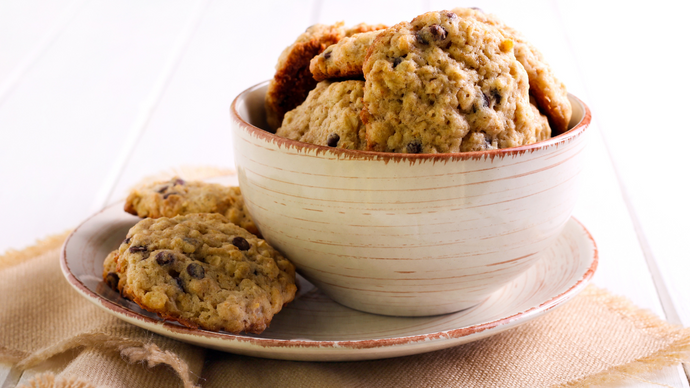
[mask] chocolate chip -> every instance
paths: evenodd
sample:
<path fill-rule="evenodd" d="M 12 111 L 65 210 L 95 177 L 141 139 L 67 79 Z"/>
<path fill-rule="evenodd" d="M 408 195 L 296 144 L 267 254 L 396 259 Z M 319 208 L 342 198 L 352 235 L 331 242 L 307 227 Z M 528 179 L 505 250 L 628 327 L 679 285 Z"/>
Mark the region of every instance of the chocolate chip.
<path fill-rule="evenodd" d="M 336 133 L 332 133 L 328 135 L 327 140 L 327 145 L 330 147 L 335 147 L 337 146 L 340 139 L 340 136 Z"/>
<path fill-rule="evenodd" d="M 163 193 L 170 187 L 167 185 L 165 185 L 156 192 L 160 193 Z"/>
<path fill-rule="evenodd" d="M 172 192 L 165 194 L 163 197 L 164 200 L 168 198 L 169 196 L 174 195 L 179 195 L 179 193 L 175 192 Z"/>
<path fill-rule="evenodd" d="M 201 241 L 193 238 L 188 237 L 184 237 L 186 238 L 183 238 L 183 241 L 189 244 L 194 246 L 195 250 L 200 248 L 203 244 Z"/>
<path fill-rule="evenodd" d="M 420 140 L 415 140 L 407 144 L 406 148 L 408 153 L 417 154 L 421 152 L 422 150 L 422 146 L 421 142 L 418 141 Z"/>
<path fill-rule="evenodd" d="M 496 90 L 492 90 L 492 97 L 496 102 L 496 104 L 500 104 L 502 99 L 502 95 Z"/>
<path fill-rule="evenodd" d="M 483 99 L 483 104 L 485 107 L 489 107 L 490 105 L 490 100 L 488 96 L 486 94 L 482 93 Z"/>
<path fill-rule="evenodd" d="M 174 277 L 173 279 L 175 282 L 177 286 L 181 291 L 185 292 L 184 281 L 184 280 L 178 277 Z"/>
<path fill-rule="evenodd" d="M 245 238 L 238 236 L 234 238 L 233 237 L 232 244 L 236 247 L 242 251 L 246 251 L 250 249 L 250 245 Z"/>
<path fill-rule="evenodd" d="M 402 58 L 398 57 L 396 57 L 395 59 L 394 57 L 393 64 L 393 68 L 397 67 L 397 65 L 398 65 L 402 62 Z"/>
<path fill-rule="evenodd" d="M 438 25 L 435 24 L 428 27 L 431 34 L 435 40 L 440 41 L 446 39 L 447 35 L 447 31 L 442 27 Z"/>
<path fill-rule="evenodd" d="M 481 13 L 485 13 L 481 8 L 475 7 L 471 7 L 469 8 L 477 11 Z"/>
<path fill-rule="evenodd" d="M 192 263 L 187 266 L 186 270 L 189 275 L 193 278 L 198 279 L 203 279 L 205 276 L 205 272 L 203 267 L 199 264 L 195 263 Z"/>
<path fill-rule="evenodd" d="M 131 238 L 129 237 L 128 237 L 124 239 L 123 243 L 125 244 L 129 244 L 131 242 Z"/>
<path fill-rule="evenodd" d="M 324 54 L 324 59 L 326 59 L 326 60 L 330 58 L 332 54 L 332 51 L 326 51 Z"/>
<path fill-rule="evenodd" d="M 174 183 L 177 185 L 185 185 L 186 182 L 183 179 L 177 178 Z"/>
<path fill-rule="evenodd" d="M 169 275 L 173 278 L 179 278 L 180 274 L 180 273 L 173 269 L 169 269 L 168 272 Z"/>
<path fill-rule="evenodd" d="M 458 16 L 455 13 L 451 12 L 447 12 L 446 15 L 449 19 L 454 19 Z"/>
<path fill-rule="evenodd" d="M 417 41 L 423 44 L 429 44 L 430 41 L 444 41 L 447 37 L 447 31 L 442 27 L 434 23 L 433 25 L 422 28 L 416 35 Z"/>
<path fill-rule="evenodd" d="M 145 252 L 147 251 L 147 247 L 145 246 L 133 246 L 129 248 L 129 251 L 130 253 Z"/>
<path fill-rule="evenodd" d="M 113 289 L 117 290 L 117 286 L 119 282 L 119 276 L 115 273 L 113 272 L 109 272 L 106 276 L 105 280 L 108 285 L 109 286 Z"/>
<path fill-rule="evenodd" d="M 156 254 L 155 259 L 156 257 L 156 262 L 160 265 L 165 265 L 169 264 L 173 262 L 175 258 L 173 253 L 168 251 L 161 251 Z"/>

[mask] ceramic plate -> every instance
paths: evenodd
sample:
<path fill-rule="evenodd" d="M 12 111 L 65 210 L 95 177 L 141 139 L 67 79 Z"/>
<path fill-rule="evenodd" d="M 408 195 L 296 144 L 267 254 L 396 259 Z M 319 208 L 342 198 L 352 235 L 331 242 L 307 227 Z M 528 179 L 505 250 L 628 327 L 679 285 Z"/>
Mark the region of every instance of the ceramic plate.
<path fill-rule="evenodd" d="M 394 357 L 427 352 L 463 344 L 496 334 L 519 325 L 550 311 L 572 298 L 585 287 L 594 273 L 598 260 L 595 242 L 582 224 L 571 218 L 557 241 L 547 254 L 530 269 L 478 305 L 456 313 L 438 316 L 406 318 L 374 315 L 353 310 L 335 303 L 304 279 L 298 276 L 300 290 L 295 300 L 274 317 L 269 329 L 260 335 L 239 335 L 188 328 L 173 322 L 166 322 L 123 298 L 104 283 L 101 276 L 106 255 L 120 244 L 129 229 L 139 219 L 124 212 L 122 203 L 117 203 L 94 215 L 79 226 L 66 240 L 61 257 L 61 268 L 69 283 L 83 296 L 107 312 L 123 320 L 156 333 L 190 343 L 234 353 L 260 357 L 293 360 L 329 361 L 361 360 Z"/>

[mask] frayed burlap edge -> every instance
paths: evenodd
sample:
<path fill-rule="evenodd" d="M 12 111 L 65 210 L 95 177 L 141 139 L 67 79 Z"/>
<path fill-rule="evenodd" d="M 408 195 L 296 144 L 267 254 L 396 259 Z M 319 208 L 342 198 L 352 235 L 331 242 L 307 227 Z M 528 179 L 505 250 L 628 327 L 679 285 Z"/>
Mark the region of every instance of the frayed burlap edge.
<path fill-rule="evenodd" d="M 52 373 L 45 373 L 33 377 L 19 388 L 100 388 L 102 387 L 97 387 L 86 381 L 71 377 L 67 378 L 61 377 L 57 377 Z"/>
<path fill-rule="evenodd" d="M 40 240 L 35 245 L 19 250 L 15 250 L 11 249 L 0 255 L 0 270 L 20 263 L 26 260 L 43 254 L 49 251 L 59 248 L 64 242 L 67 237 L 72 231 L 68 230 L 60 234 L 53 235 Z"/>
<path fill-rule="evenodd" d="M 562 388 L 579 388 L 590 387 L 603 384 L 628 380 L 634 380 L 655 384 L 640 377 L 639 375 L 655 371 L 690 360 L 690 328 L 683 328 L 669 323 L 661 319 L 648 310 L 640 309 L 625 297 L 617 296 L 597 287 L 590 285 L 583 291 L 582 295 L 596 298 L 602 304 L 615 313 L 619 314 L 635 324 L 637 328 L 645 331 L 649 334 L 660 338 L 665 337 L 675 338 L 671 344 L 653 354 L 622 365 L 616 365 L 602 372 L 555 387 Z"/>
<path fill-rule="evenodd" d="M 46 348 L 40 349 L 20 361 L 15 367 L 20 370 L 26 370 L 56 355 L 71 349 L 81 347 L 101 349 L 118 351 L 121 356 L 129 363 L 145 362 L 150 369 L 161 364 L 169 365 L 178 375 L 182 381 L 185 388 L 199 388 L 192 380 L 188 365 L 176 355 L 169 351 L 164 351 L 154 344 L 124 338 L 119 338 L 104 334 L 83 334 Z M 44 387 L 53 387 L 49 384 Z"/>

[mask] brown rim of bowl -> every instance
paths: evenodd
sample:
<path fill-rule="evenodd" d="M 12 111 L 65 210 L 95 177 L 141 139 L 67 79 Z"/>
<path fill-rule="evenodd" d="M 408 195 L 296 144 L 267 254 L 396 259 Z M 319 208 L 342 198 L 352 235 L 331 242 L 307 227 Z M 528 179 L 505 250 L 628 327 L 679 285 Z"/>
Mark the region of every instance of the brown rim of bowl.
<path fill-rule="evenodd" d="M 339 348 L 362 349 L 407 345 L 432 340 L 461 338 L 501 326 L 511 327 L 518 318 L 524 318 L 528 320 L 548 311 L 560 306 L 583 290 L 592 278 L 598 266 L 599 257 L 596 243 L 591 234 L 581 222 L 571 217 L 582 229 L 592 246 L 593 256 L 590 265 L 580 278 L 569 288 L 560 294 L 556 295 L 539 305 L 509 316 L 486 322 L 455 329 L 430 333 L 389 338 L 360 340 L 289 340 L 265 338 L 222 332 L 216 332 L 183 326 L 171 321 L 166 321 L 161 318 L 151 318 L 131 310 L 108 299 L 92 290 L 73 274 L 67 262 L 67 247 L 71 239 L 87 222 L 114 207 L 121 207 L 123 200 L 105 208 L 83 221 L 67 238 L 61 249 L 60 256 L 60 265 L 63 275 L 71 286 L 90 301 L 113 313 L 117 316 L 125 316 L 130 319 L 152 325 L 159 329 L 174 333 L 179 335 L 193 337 L 201 337 L 247 343 L 257 346 L 272 348 Z"/>
<path fill-rule="evenodd" d="M 588 106 L 577 97 L 569 93 L 569 97 L 582 106 L 584 113 L 582 118 L 574 127 L 563 133 L 540 142 L 522 146 L 495 150 L 454 153 L 422 154 L 413 154 L 371 151 L 363 151 L 329 147 L 302 142 L 285 138 L 257 127 L 247 122 L 238 114 L 236 107 L 239 100 L 243 99 L 250 93 L 266 85 L 270 81 L 264 81 L 245 90 L 234 99 L 230 107 L 230 117 L 240 124 L 250 135 L 289 149 L 294 149 L 300 152 L 314 151 L 316 155 L 322 154 L 333 155 L 343 159 L 375 160 L 401 162 L 420 162 L 429 160 L 435 162 L 443 162 L 461 160 L 470 160 L 503 158 L 507 156 L 515 156 L 536 151 L 542 149 L 567 143 L 582 134 L 591 122 L 591 112 Z"/>

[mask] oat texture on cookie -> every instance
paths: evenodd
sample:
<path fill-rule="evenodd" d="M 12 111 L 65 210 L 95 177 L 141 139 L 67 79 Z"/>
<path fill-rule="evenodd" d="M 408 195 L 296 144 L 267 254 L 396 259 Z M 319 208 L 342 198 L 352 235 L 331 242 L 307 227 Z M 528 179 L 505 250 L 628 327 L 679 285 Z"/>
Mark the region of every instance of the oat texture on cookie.
<path fill-rule="evenodd" d="M 529 101 L 529 81 L 524 68 L 516 59 L 513 50 L 514 42 L 498 29 L 470 18 L 463 18 L 448 10 L 420 15 L 411 22 L 404 22 L 383 31 L 369 48 L 363 69 L 365 78 L 364 103 L 362 118 L 366 126 L 366 136 L 369 150 L 392 152 L 422 153 L 460 152 L 464 150 L 485 150 L 513 147 L 532 143 L 547 137 Z"/>
<path fill-rule="evenodd" d="M 514 50 L 516 58 L 524 67 L 528 75 L 530 87 L 530 93 L 534 96 L 537 106 L 548 118 L 555 133 L 562 133 L 567 131 L 572 111 L 565 85 L 557 78 L 553 70 L 545 60 L 543 55 L 535 46 L 528 42 L 522 34 L 504 23 L 494 15 L 488 14 L 476 8 L 456 8 L 451 11 L 461 17 L 468 17 L 497 28 L 505 35 L 514 41 Z"/>
<path fill-rule="evenodd" d="M 220 214 L 191 214 L 172 218 L 144 219 L 130 229 L 123 243 L 105 259 L 103 275 L 105 282 L 146 310 L 156 313 L 164 319 L 177 321 L 187 326 L 217 331 L 261 333 L 285 304 L 293 300 L 296 291 L 294 266 L 278 252 L 261 239 L 234 224 Z"/>
<path fill-rule="evenodd" d="M 368 47 L 372 44 L 375 38 L 380 34 L 382 30 L 376 30 L 368 32 L 360 33 L 344 38 L 337 43 L 329 47 L 323 52 L 312 59 L 310 63 L 310 70 L 316 80 L 321 81 L 327 79 L 337 79 L 359 77 L 363 77 L 363 72 L 362 68 Z"/>
<path fill-rule="evenodd" d="M 275 134 L 291 139 L 324 146 L 361 150 L 366 149 L 365 128 L 360 118 L 364 85 L 364 81 L 354 80 L 335 82 L 323 81 L 319 83 L 315 89 L 310 92 L 306 101 L 297 108 L 287 113 L 282 124 Z"/>
<path fill-rule="evenodd" d="M 239 187 L 233 186 L 227 186 L 199 181 L 186 181 L 178 177 L 174 177 L 168 181 L 155 182 L 131 191 L 126 200 L 124 208 L 126 212 L 144 218 L 173 217 L 179 215 L 198 213 L 218 213 L 223 215 L 235 224 L 261 237 L 260 233 L 250 216 L 243 197 Z"/>

